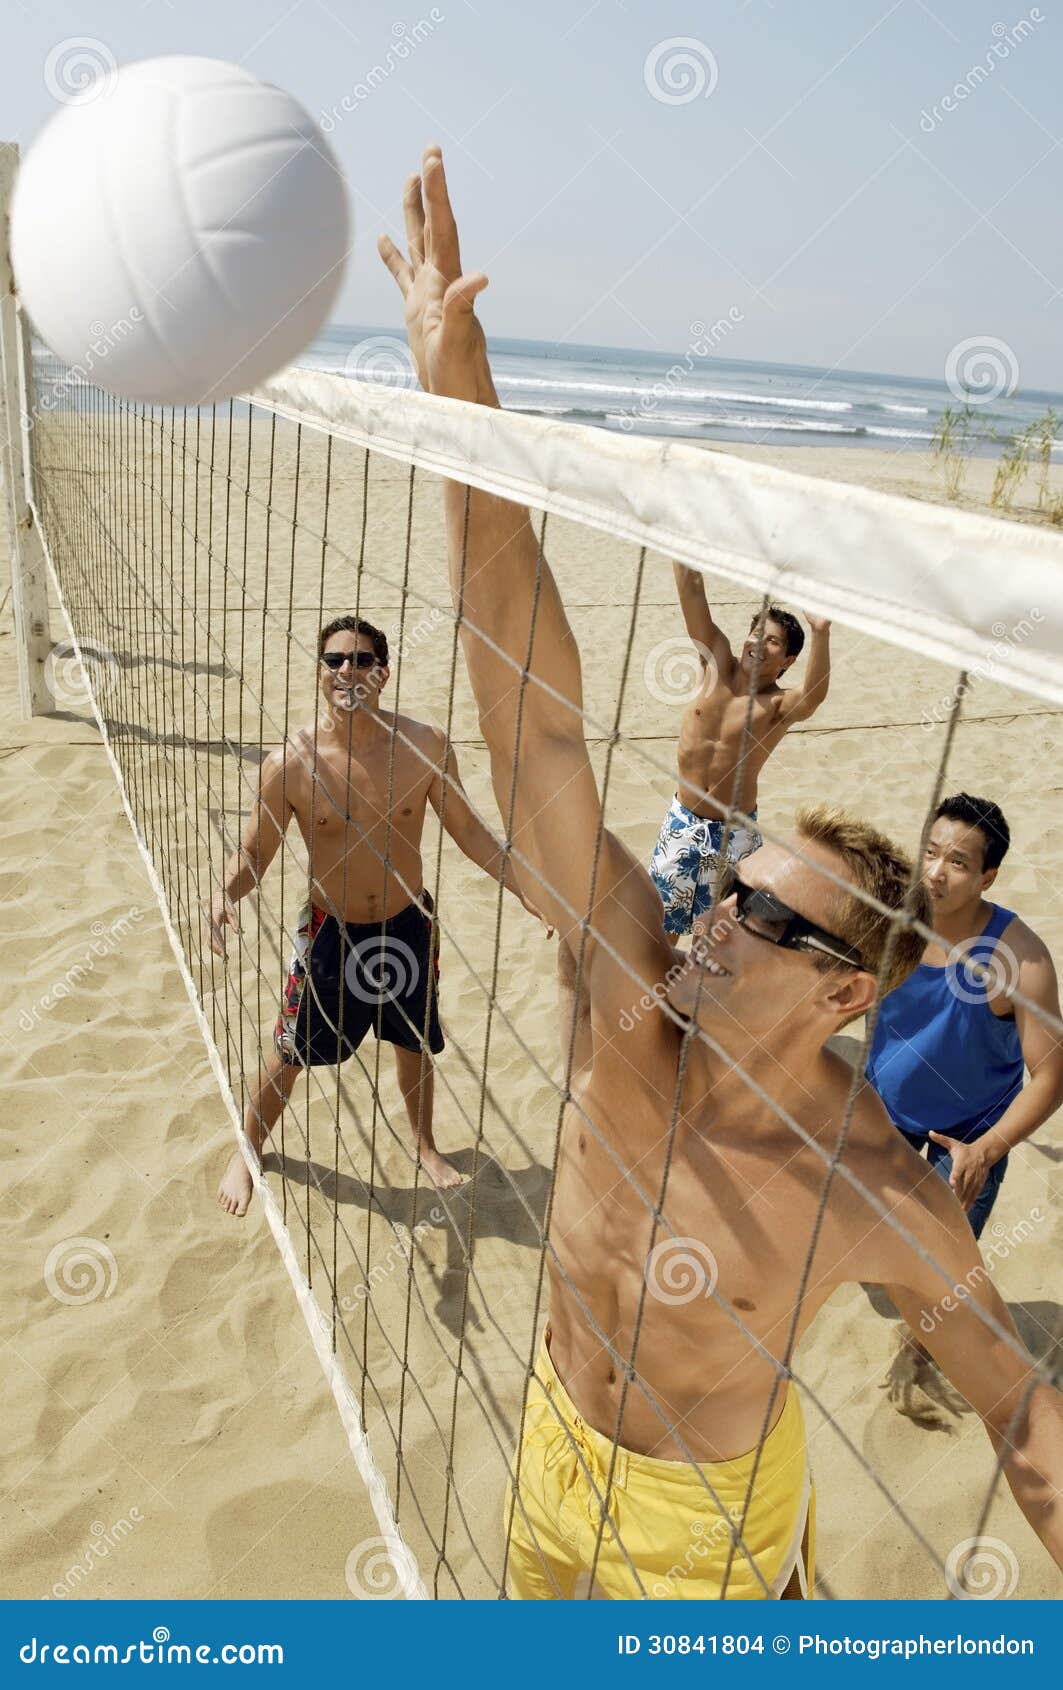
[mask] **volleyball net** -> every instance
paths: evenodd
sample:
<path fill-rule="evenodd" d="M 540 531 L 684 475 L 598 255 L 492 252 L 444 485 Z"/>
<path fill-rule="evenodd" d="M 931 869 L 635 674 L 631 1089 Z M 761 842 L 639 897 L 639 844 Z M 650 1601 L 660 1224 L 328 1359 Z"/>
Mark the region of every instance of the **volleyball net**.
<path fill-rule="evenodd" d="M 608 828 L 645 864 L 674 791 L 678 716 L 700 679 L 674 596 L 673 560 L 703 572 L 717 622 L 737 641 L 769 601 L 835 619 L 832 694 L 817 718 L 792 732 L 767 765 L 758 827 L 767 840 L 787 839 L 799 803 L 831 800 L 883 827 L 917 859 L 925 820 L 952 786 L 981 792 L 978 757 L 986 722 L 1007 738 L 1015 792 L 1026 790 L 1063 707 L 1063 545 L 1049 533 L 799 477 L 692 447 L 632 440 L 295 369 L 230 405 L 182 412 L 120 403 L 37 346 L 23 383 L 32 504 L 66 625 L 48 663 L 56 706 L 96 713 L 237 1135 L 271 1037 L 308 890 L 307 847 L 293 822 L 256 890 L 243 899 L 227 961 L 212 952 L 204 915 L 256 801 L 263 761 L 305 727 L 311 749 L 323 715 L 317 634 L 334 615 L 356 614 L 388 634 L 390 675 L 384 706 L 444 729 L 473 804 L 521 871 L 529 868 L 496 801 L 450 589 L 443 512 L 444 478 L 527 505 L 583 655 L 583 724 Z M 436 1063 L 435 1133 L 467 1183 L 436 1192 L 420 1166 L 389 1051 L 370 1036 L 342 1067 L 310 1067 L 281 1116 L 255 1182 L 375 1507 L 380 1534 L 349 1548 L 348 1583 L 356 1596 L 496 1597 L 505 1593 L 509 1537 L 522 1504 L 506 1495 L 546 1315 L 549 1277 L 559 1278 L 602 1349 L 659 1418 L 670 1449 L 719 1499 L 631 1355 L 597 1324 L 550 1233 L 551 1196 L 566 1106 L 646 1208 L 646 1293 L 678 1305 L 711 1294 L 749 1345 L 768 1353 L 737 1302 L 701 1282 L 668 1180 L 653 1190 L 573 1084 L 571 1040 L 554 1007 L 554 948 L 530 914 L 455 848 L 430 808 L 420 855 L 441 956 L 440 1010 L 447 1047 Z M 772 1362 L 782 1385 L 794 1378 L 810 1414 L 812 1471 L 833 1470 L 846 1493 L 820 1485 L 820 1594 L 854 1594 L 842 1550 L 857 1493 L 869 1524 L 914 1548 L 921 1592 L 962 1593 L 954 1546 L 983 1540 L 1002 1482 L 987 1442 L 973 1461 L 979 1484 L 955 1502 L 967 1531 L 926 1517 L 905 1473 L 878 1466 L 865 1452 L 866 1389 L 858 1402 L 796 1344 L 795 1327 Z M 631 1596 L 675 1596 L 701 1556 L 696 1537 L 651 1578 L 641 1578 L 616 1505 L 618 1436 L 601 1471 L 558 1421 L 596 1499 L 597 1537 L 629 1567 Z M 846 1166 L 846 1137 L 867 1035 L 853 1027 L 853 1093 L 831 1149 L 818 1148 L 824 1210 L 833 1181 L 847 1180 L 889 1225 L 889 1207 Z M 676 1016 L 658 982 L 632 973 L 630 1020 L 671 1016 L 687 1041 L 706 1036 Z M 884 665 L 896 676 L 886 720 L 869 719 L 860 678 Z M 741 1507 L 729 1517 L 729 1568 L 747 1564 Z M 801 1125 L 762 1087 L 758 1101 L 804 1144 Z M 591 909 L 574 912 L 581 932 L 603 943 Z M 916 922 L 911 903 L 888 914 L 898 933 Z M 417 748 L 399 728 L 390 761 Z M 817 1235 L 810 1227 L 802 1285 L 808 1282 Z M 379 855 L 392 870 L 390 822 Z M 395 988 L 384 962 L 380 1000 Z"/>

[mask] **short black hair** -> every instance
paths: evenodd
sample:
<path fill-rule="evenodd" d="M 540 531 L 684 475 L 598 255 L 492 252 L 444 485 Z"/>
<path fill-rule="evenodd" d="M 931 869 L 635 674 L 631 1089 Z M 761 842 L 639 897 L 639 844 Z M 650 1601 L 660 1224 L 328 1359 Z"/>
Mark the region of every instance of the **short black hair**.
<path fill-rule="evenodd" d="M 983 872 L 998 868 L 1010 846 L 1010 828 L 999 806 L 987 799 L 960 793 L 941 801 L 934 814 L 934 821 L 942 818 L 957 821 L 969 827 L 977 827 L 984 837 Z"/>
<path fill-rule="evenodd" d="M 775 605 L 769 605 L 766 611 L 756 613 L 752 619 L 750 626 L 751 633 L 762 620 L 775 622 L 783 628 L 786 636 L 786 653 L 788 657 L 797 657 L 803 648 L 805 637 L 804 631 L 797 617 L 791 613 Z"/>
<path fill-rule="evenodd" d="M 375 659 L 380 666 L 387 667 L 389 662 L 387 637 L 384 632 L 362 618 L 347 614 L 336 617 L 321 628 L 318 643 L 319 660 L 326 648 L 328 640 L 338 632 L 346 631 L 365 636 L 371 640 Z"/>

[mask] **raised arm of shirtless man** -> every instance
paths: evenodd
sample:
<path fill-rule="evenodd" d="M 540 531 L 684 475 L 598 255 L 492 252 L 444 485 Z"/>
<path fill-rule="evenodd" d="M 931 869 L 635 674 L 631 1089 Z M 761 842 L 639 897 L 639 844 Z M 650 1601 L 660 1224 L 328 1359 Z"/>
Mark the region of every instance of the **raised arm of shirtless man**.
<path fill-rule="evenodd" d="M 794 722 L 808 719 L 825 699 L 830 682 L 829 621 L 809 616 L 813 638 L 802 684 L 785 689 L 778 684 L 804 648 L 804 631 L 795 615 L 774 605 L 754 618 L 738 658 L 712 615 L 701 572 L 676 564 L 675 578 L 686 630 L 700 657 L 700 686 L 684 710 L 677 749 L 678 788 L 665 816 L 649 868 L 664 905 L 666 932 L 679 935 L 691 932 L 695 921 L 710 909 L 722 855 L 732 867 L 761 843 L 756 827 L 759 776 L 765 763 Z M 723 817 L 730 806 L 748 819 L 728 826 Z"/>
<path fill-rule="evenodd" d="M 902 926 L 886 967 L 890 923 L 864 897 L 900 911 L 912 876 L 909 863 L 874 829 L 830 810 L 806 813 L 790 846 L 766 845 L 741 864 L 741 880 L 679 970 L 652 880 L 603 822 L 582 722 L 580 654 L 524 507 L 448 481 L 445 496 L 453 592 L 462 609 L 462 642 L 501 805 L 514 789 L 513 842 L 529 897 L 577 945 L 586 923 L 591 1050 L 565 1113 L 547 1246 L 550 1320 L 528 1390 L 522 1446 L 516 1458 L 509 1574 L 514 1596 L 571 1596 L 580 1570 L 591 1568 L 607 1596 L 766 1596 L 807 1585 L 810 1499 L 807 1451 L 790 1362 L 795 1342 L 839 1284 L 886 1283 L 907 1319 L 925 1319 L 929 1348 L 984 1421 L 1016 1500 L 1061 1565 L 1063 1561 L 1063 1398 L 1038 1375 L 980 1261 L 961 1208 L 943 1180 L 931 1180 L 865 1085 L 849 1121 L 843 1161 L 819 1216 L 825 1169 L 845 1124 L 852 1072 L 826 1040 L 873 1004 L 878 970 L 892 986 L 916 964 L 923 944 Z M 483 334 L 472 307 L 487 277 L 464 273 L 439 150 L 431 147 L 406 189 L 409 259 L 383 237 L 380 251 L 403 293 L 412 357 L 428 391 L 486 406 L 497 405 Z M 676 1245 L 703 1265 L 704 1295 L 670 1295 L 660 1253 Z M 618 1037 L 618 1024 L 638 992 L 667 979 L 667 1006 Z M 696 1537 L 709 1551 L 693 1565 L 687 1551 Z M 944 1295 L 961 1281 L 972 1288 L 964 1301 Z M 520 685 L 535 621 L 528 683 Z"/>

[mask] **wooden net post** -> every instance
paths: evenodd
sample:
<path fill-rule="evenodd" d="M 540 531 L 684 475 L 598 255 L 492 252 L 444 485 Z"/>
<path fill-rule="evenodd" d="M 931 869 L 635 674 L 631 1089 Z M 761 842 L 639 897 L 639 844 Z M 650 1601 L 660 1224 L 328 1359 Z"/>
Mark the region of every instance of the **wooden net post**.
<path fill-rule="evenodd" d="M 0 143 L 0 454 L 11 565 L 11 587 L 18 666 L 19 702 L 23 719 L 46 712 L 54 707 L 45 666 L 51 649 L 45 552 L 29 499 L 28 431 L 32 424 L 32 370 L 23 361 L 23 332 L 17 308 L 9 245 L 9 212 L 19 153 L 15 143 Z"/>

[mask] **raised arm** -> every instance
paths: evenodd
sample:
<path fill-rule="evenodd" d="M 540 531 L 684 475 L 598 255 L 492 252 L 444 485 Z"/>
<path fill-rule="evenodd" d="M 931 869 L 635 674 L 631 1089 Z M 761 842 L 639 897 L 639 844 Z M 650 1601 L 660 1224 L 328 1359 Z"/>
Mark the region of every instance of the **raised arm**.
<path fill-rule="evenodd" d="M 447 745 L 445 735 L 438 733 L 435 749 L 437 768 L 429 790 L 429 798 L 447 833 L 466 857 L 480 867 L 495 881 L 500 880 L 528 911 L 541 919 L 540 912 L 524 897 L 512 859 L 471 805 L 461 779 L 457 758 L 453 748 Z"/>
<path fill-rule="evenodd" d="M 507 500 L 448 481 L 445 497 L 452 590 L 467 664 L 488 749 L 498 810 L 509 829 L 521 887 L 550 924 L 578 944 L 581 919 L 588 915 L 639 979 L 651 985 L 669 965 L 672 952 L 664 937 L 659 899 L 648 876 L 603 825 L 601 803 L 584 736 L 580 659 L 551 570 L 540 554 L 527 510 Z M 423 201 L 413 179 L 407 184 L 406 207 L 409 263 L 385 237 L 380 252 L 403 292 L 412 354 L 423 382 L 434 394 L 498 407 L 483 334 L 472 307 L 487 277 L 461 272 L 457 233 L 438 148 L 427 149 L 423 169 Z M 618 965 L 592 958 L 587 972 L 593 1005 Z M 621 965 L 626 982 L 615 990 L 629 1001 L 633 982 Z"/>
<path fill-rule="evenodd" d="M 227 930 L 239 932 L 236 902 L 258 886 L 266 869 L 277 853 L 292 813 L 284 792 L 285 754 L 280 750 L 269 753 L 261 767 L 259 790 L 238 846 L 225 865 L 221 884 L 213 895 L 208 914 L 211 950 L 221 957 L 226 957 Z"/>
<path fill-rule="evenodd" d="M 811 615 L 808 619 L 812 635 L 803 684 L 784 693 L 783 712 L 793 721 L 810 718 L 827 697 L 830 679 L 829 620 Z"/>
<path fill-rule="evenodd" d="M 715 665 L 719 679 L 726 684 L 732 682 L 734 670 L 734 655 L 727 638 L 715 623 L 707 598 L 704 576 L 698 571 L 676 562 L 674 566 L 674 575 L 681 609 L 687 633 L 697 649 L 703 666 L 710 661 Z"/>

